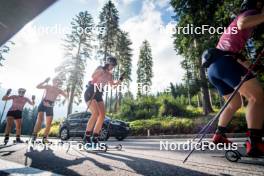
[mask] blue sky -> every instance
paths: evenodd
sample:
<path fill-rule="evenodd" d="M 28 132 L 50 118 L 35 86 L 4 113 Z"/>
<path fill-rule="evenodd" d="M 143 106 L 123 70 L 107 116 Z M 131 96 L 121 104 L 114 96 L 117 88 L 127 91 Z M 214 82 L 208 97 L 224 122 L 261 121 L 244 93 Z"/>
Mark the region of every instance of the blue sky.
<path fill-rule="evenodd" d="M 12 47 L 10 52 L 6 57 L 6 61 L 3 62 L 4 67 L 0 68 L 0 80 L 2 92 L 6 89 L 10 87 L 15 90 L 20 87 L 25 87 L 27 90 L 27 96 L 36 95 L 39 102 L 44 91 L 35 89 L 37 84 L 46 78 L 55 75 L 54 70 L 63 60 L 63 55 L 62 40 L 65 36 L 65 32 L 52 32 L 44 33 L 35 30 L 42 29 L 46 27 L 53 28 L 57 25 L 63 28 L 70 27 L 70 23 L 72 18 L 81 11 L 87 10 L 93 16 L 95 23 L 98 22 L 98 16 L 103 6 L 107 0 L 59 0 L 59 1 L 24 27 L 24 28 L 11 39 L 17 44 Z M 137 63 L 139 53 L 139 49 L 144 39 L 149 41 L 152 48 L 152 52 L 154 65 L 153 69 L 154 75 L 152 82 L 155 90 L 152 92 L 163 90 L 168 86 L 170 82 L 177 83 L 181 82 L 184 72 L 180 65 L 182 58 L 176 54 L 173 48 L 172 30 L 173 26 L 171 16 L 173 16 L 173 12 L 168 0 L 113 0 L 119 12 L 120 20 L 120 28 L 129 33 L 129 36 L 132 41 L 133 56 L 132 69 L 132 92 L 135 88 Z M 93 71 L 100 63 L 92 57 L 87 63 L 85 82 L 88 82 Z M 60 117 L 65 115 L 66 107 L 57 107 L 55 111 L 55 117 Z M 80 106 L 73 109 L 78 111 L 85 109 L 85 104 L 81 104 Z M 3 103 L 1 101 L 0 108 Z"/>

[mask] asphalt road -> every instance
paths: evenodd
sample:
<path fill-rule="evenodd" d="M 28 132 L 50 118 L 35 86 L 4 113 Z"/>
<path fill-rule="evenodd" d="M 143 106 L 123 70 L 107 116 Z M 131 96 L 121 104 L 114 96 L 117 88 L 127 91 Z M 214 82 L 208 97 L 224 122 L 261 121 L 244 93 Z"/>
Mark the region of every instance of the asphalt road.
<path fill-rule="evenodd" d="M 225 159 L 223 151 L 196 151 L 184 165 L 182 162 L 188 151 L 182 150 L 160 150 L 160 139 L 128 139 L 121 142 L 123 149 L 122 151 L 110 150 L 105 153 L 103 152 L 87 152 L 78 150 L 74 147 L 67 152 L 66 149 L 57 149 L 55 148 L 44 150 L 40 147 L 29 151 L 27 144 L 20 144 L 14 145 L 4 148 L 0 148 L 0 159 L 13 162 L 58 174 L 74 176 L 85 175 L 93 176 L 98 175 L 102 176 L 111 175 L 111 176 L 118 175 L 124 176 L 131 175 L 148 175 L 152 176 L 159 175 L 170 175 L 174 176 L 179 175 L 237 175 L 241 176 L 256 175 L 264 176 L 264 162 L 262 161 L 242 160 L 236 163 L 229 162 Z M 184 142 L 188 139 L 161 139 L 165 143 L 166 141 L 174 146 L 180 142 Z M 113 146 L 121 143 L 113 139 L 111 139 L 106 143 Z M 5 170 L 0 171 L 0 175 L 4 175 Z M 245 139 L 236 139 L 237 143 Z M 18 168 L 15 172 L 21 173 Z M 53 140 L 54 144 L 59 140 Z M 0 141 L 4 141 L 1 137 Z"/>

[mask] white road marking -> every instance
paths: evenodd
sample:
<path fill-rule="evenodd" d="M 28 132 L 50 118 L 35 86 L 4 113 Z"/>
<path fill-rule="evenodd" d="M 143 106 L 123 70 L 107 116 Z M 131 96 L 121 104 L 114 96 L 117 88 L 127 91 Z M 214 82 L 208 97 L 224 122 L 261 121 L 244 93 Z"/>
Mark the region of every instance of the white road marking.
<path fill-rule="evenodd" d="M 0 160 L 0 171 L 10 174 L 12 176 L 61 176 L 61 175 L 46 171 L 35 168 L 29 167 L 24 165 L 9 161 L 1 159 Z"/>

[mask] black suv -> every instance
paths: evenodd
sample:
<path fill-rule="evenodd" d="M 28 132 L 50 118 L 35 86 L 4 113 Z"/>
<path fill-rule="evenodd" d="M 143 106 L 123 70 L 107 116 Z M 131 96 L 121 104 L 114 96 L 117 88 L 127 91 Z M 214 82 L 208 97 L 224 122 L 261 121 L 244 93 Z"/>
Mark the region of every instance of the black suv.
<path fill-rule="evenodd" d="M 67 140 L 71 137 L 83 137 L 83 136 L 85 132 L 87 122 L 91 115 L 91 113 L 89 112 L 80 112 L 82 113 L 78 113 L 70 114 L 62 123 L 61 121 L 59 132 L 60 138 L 63 140 Z M 130 128 L 129 129 L 129 124 L 123 121 L 119 120 L 110 120 L 112 119 L 106 116 L 104 122 L 99 138 L 100 140 L 104 141 L 108 140 L 109 137 L 114 137 L 118 140 L 120 140 L 120 141 L 124 139 L 128 136 Z"/>

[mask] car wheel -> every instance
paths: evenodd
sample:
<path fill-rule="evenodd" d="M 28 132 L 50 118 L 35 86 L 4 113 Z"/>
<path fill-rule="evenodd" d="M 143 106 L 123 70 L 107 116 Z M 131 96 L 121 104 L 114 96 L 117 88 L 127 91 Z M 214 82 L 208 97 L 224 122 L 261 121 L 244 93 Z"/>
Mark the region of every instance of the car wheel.
<path fill-rule="evenodd" d="M 123 136 L 118 136 L 115 138 L 119 141 L 121 141 L 125 139 L 125 137 Z"/>
<path fill-rule="evenodd" d="M 106 128 L 104 127 L 103 127 L 100 132 L 99 139 L 101 141 L 107 141 L 109 137 L 109 134 Z"/>
<path fill-rule="evenodd" d="M 60 132 L 60 136 L 61 140 L 68 140 L 69 138 L 69 130 L 65 127 L 63 128 L 62 128 Z"/>

